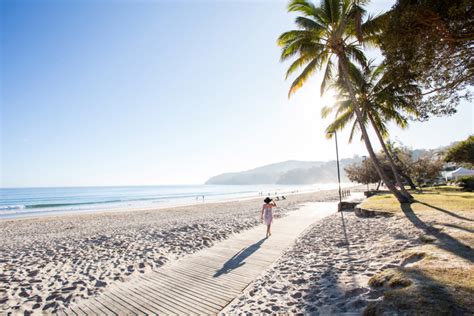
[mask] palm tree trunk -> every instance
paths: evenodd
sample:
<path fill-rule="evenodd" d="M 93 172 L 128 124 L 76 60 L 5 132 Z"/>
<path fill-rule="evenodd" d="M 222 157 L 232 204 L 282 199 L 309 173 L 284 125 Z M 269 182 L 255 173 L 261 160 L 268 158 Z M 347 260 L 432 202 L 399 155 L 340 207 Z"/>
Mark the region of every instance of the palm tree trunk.
<path fill-rule="evenodd" d="M 354 91 L 349 79 L 348 60 L 344 53 L 337 54 L 341 67 L 344 82 L 354 105 L 355 114 L 360 127 L 363 139 L 369 154 L 380 177 L 387 187 L 394 195 L 400 203 L 407 203 L 411 201 L 410 197 L 406 196 L 396 188 L 394 184 L 390 180 L 383 170 L 381 166 L 380 162 L 377 158 L 370 141 L 367 131 L 363 122 L 363 118 L 362 113 L 359 107 L 357 99 Z"/>
<path fill-rule="evenodd" d="M 378 138 L 382 148 L 384 152 L 387 157 L 390 167 L 392 171 L 397 184 L 400 188 L 400 191 L 406 196 L 412 197 L 409 192 L 405 189 L 398 171 L 391 155 L 386 146 L 382 136 L 373 118 L 369 113 L 368 116 L 371 122 L 373 128 Z"/>
<path fill-rule="evenodd" d="M 406 166 L 404 164 L 397 156 L 392 150 L 390 147 L 386 146 L 387 149 L 390 154 L 391 157 L 394 161 L 395 167 L 396 165 L 395 161 L 399 161 L 398 162 L 402 167 L 396 169 L 401 177 L 406 180 L 408 184 L 412 190 L 417 190 L 417 188 L 413 181 L 412 180 L 403 170 L 403 168 L 404 166 L 406 169 Z"/>
<path fill-rule="evenodd" d="M 412 190 L 418 190 L 418 189 L 415 184 L 409 176 L 402 172 L 400 172 L 400 176 L 401 176 L 407 181 L 409 185 Z"/>
<path fill-rule="evenodd" d="M 376 190 L 377 192 L 379 189 L 381 184 L 381 180 L 379 180 L 377 185 Z"/>

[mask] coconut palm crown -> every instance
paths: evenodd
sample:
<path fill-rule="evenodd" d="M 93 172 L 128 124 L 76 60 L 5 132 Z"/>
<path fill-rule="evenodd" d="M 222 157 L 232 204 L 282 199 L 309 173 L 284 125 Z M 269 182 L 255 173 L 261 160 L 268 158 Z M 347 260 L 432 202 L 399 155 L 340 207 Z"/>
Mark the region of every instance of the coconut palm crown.
<path fill-rule="evenodd" d="M 341 55 L 362 65 L 366 65 L 367 61 L 361 45 L 372 45 L 377 43 L 380 25 L 369 16 L 364 23 L 361 22 L 367 13 L 363 7 L 368 1 L 338 0 L 323 0 L 318 8 L 308 0 L 292 0 L 288 6 L 288 12 L 297 12 L 303 15 L 296 18 L 295 23 L 301 29 L 285 32 L 279 37 L 278 43 L 282 48 L 281 61 L 285 61 L 296 56 L 297 57 L 290 66 L 286 74 L 286 78 L 301 68 L 303 69 L 293 82 L 289 91 L 289 97 L 299 89 L 315 71 L 324 69 L 324 75 L 320 89 L 321 95 L 325 93 L 328 82 L 334 78 L 336 70 L 340 70 L 340 66 L 335 59 Z"/>
<path fill-rule="evenodd" d="M 351 81 L 357 96 L 359 106 L 362 108 L 364 125 L 368 125 L 372 120 L 375 124 L 374 128 L 385 140 L 389 135 L 387 124 L 389 122 L 393 122 L 399 127 L 403 129 L 408 128 L 408 117 L 418 117 L 418 111 L 411 99 L 417 93 L 415 85 L 412 91 L 408 90 L 398 91 L 396 86 L 391 83 L 390 79 L 385 76 L 384 69 L 384 65 L 375 66 L 373 62 L 369 62 L 366 67 L 363 68 L 352 65 L 351 70 Z M 339 81 L 333 81 L 330 86 L 338 91 L 338 99 L 333 106 L 324 106 L 321 111 L 322 118 L 327 118 L 331 113 L 335 113 L 335 120 L 326 127 L 327 138 L 331 138 L 333 130 L 340 131 L 350 125 L 351 127 L 349 142 L 351 142 L 355 136 L 360 130 L 356 117 L 354 109 L 355 104 L 352 101 L 344 85 Z"/>
<path fill-rule="evenodd" d="M 383 72 L 385 66 L 381 65 L 377 67 L 370 62 L 367 67 L 361 69 L 357 67 L 351 67 L 351 82 L 356 93 L 358 103 L 362 109 L 363 117 L 363 124 L 372 126 L 375 132 L 389 163 L 395 179 L 402 192 L 407 195 L 411 195 L 404 188 L 400 173 L 384 140 L 388 137 L 387 122 L 393 122 L 401 128 L 406 128 L 408 124 L 407 116 L 409 115 L 417 117 L 419 113 L 411 98 L 415 97 L 418 91 L 416 86 L 411 87 L 407 86 L 402 90 L 398 89 L 398 86 L 393 84 L 389 77 Z M 351 124 L 351 131 L 349 141 L 352 141 L 355 133 L 359 131 L 359 126 L 354 109 L 355 105 L 346 91 L 346 87 L 339 80 L 330 85 L 339 91 L 340 99 L 331 107 L 327 106 L 322 109 L 321 114 L 324 119 L 332 112 L 336 113 L 335 119 L 326 129 L 327 137 L 333 137 L 331 131 L 343 130 L 348 124 Z"/>
<path fill-rule="evenodd" d="M 364 122 L 364 113 L 354 90 L 351 80 L 354 64 L 358 64 L 367 67 L 367 60 L 363 51 L 363 46 L 377 44 L 381 28 L 380 19 L 373 20 L 366 12 L 364 6 L 369 2 L 365 0 L 322 0 L 318 7 L 308 0 L 291 0 L 288 6 L 288 12 L 297 12 L 302 15 L 296 18 L 295 22 L 299 29 L 286 32 L 279 37 L 278 43 L 282 48 L 281 57 L 282 61 L 295 57 L 286 74 L 286 78 L 301 68 L 301 72 L 292 83 L 289 92 L 289 97 L 301 87 L 314 72 L 325 69 L 320 90 L 324 93 L 329 82 L 335 79 L 345 85 L 350 98 L 354 105 L 353 109 L 364 141 L 369 154 L 379 175 L 389 189 L 401 203 L 411 201 L 411 197 L 398 190 L 390 181 L 377 158 L 370 141 Z"/>

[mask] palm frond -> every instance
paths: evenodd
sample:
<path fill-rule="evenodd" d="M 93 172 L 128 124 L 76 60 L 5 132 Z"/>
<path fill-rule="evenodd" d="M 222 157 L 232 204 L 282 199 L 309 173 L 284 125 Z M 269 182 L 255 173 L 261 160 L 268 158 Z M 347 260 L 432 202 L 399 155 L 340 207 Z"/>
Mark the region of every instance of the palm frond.
<path fill-rule="evenodd" d="M 333 63 L 329 57 L 324 74 L 321 84 L 320 89 L 320 94 L 321 96 L 325 93 L 327 86 L 333 78 Z"/>
<path fill-rule="evenodd" d="M 324 29 L 324 26 L 323 26 L 319 23 L 313 19 L 311 18 L 299 16 L 295 19 L 295 24 L 302 28 L 306 30 L 320 30 Z"/>
<path fill-rule="evenodd" d="M 280 55 L 281 61 L 283 61 L 290 58 L 301 51 L 320 50 L 325 48 L 325 46 L 321 44 L 317 43 L 317 33 L 304 30 L 294 30 L 292 31 L 286 32 L 281 35 L 278 40 L 278 45 L 282 46 L 281 57 Z"/>
<path fill-rule="evenodd" d="M 341 13 L 340 10 L 341 9 L 339 0 L 324 0 L 322 3 L 322 8 L 324 8 L 326 15 L 330 17 L 330 23 L 336 23 L 339 21 Z"/>
<path fill-rule="evenodd" d="M 328 125 L 325 131 L 326 133 L 326 137 L 331 139 L 332 135 L 328 135 L 335 131 L 339 131 L 343 130 L 346 126 L 347 124 L 351 123 L 354 119 L 355 113 L 352 111 L 347 111 L 342 114 L 336 117 L 336 119 Z"/>
<path fill-rule="evenodd" d="M 352 125 L 349 137 L 349 143 L 352 143 L 354 136 L 359 132 L 360 128 L 359 124 L 357 120 L 355 120 Z"/>
<path fill-rule="evenodd" d="M 346 48 L 346 52 L 349 58 L 355 61 L 361 65 L 361 66 L 366 67 L 367 63 L 367 59 L 365 55 L 361 49 L 356 45 L 348 45 Z"/>
<path fill-rule="evenodd" d="M 307 65 L 302 72 L 293 82 L 291 86 L 288 94 L 288 98 L 290 98 L 292 94 L 296 92 L 307 80 L 315 71 L 319 66 L 319 60 L 315 58 L 309 63 Z"/>
<path fill-rule="evenodd" d="M 328 105 L 321 107 L 321 116 L 323 119 L 328 117 L 336 108 L 333 106 L 326 106 Z"/>
<path fill-rule="evenodd" d="M 361 43 L 365 40 L 364 39 L 362 29 L 362 20 L 366 13 L 366 11 L 360 3 L 356 2 L 352 7 L 350 13 L 349 11 L 349 16 L 353 19 L 354 27 L 354 32 L 356 37 L 360 44 Z"/>
<path fill-rule="evenodd" d="M 314 16 L 316 11 L 316 8 L 312 2 L 304 0 L 291 0 L 287 6 L 288 12 L 299 12 L 307 16 Z"/>
<path fill-rule="evenodd" d="M 285 79 L 288 79 L 289 76 L 303 66 L 309 62 L 314 59 L 314 56 L 302 55 L 302 56 L 298 58 L 291 64 L 286 73 Z"/>
<path fill-rule="evenodd" d="M 380 36 L 382 36 L 382 32 L 388 20 L 388 13 L 383 14 L 375 16 L 369 15 L 365 22 L 361 26 L 360 30 L 363 38 L 363 44 L 366 46 L 377 46 L 381 40 Z"/>

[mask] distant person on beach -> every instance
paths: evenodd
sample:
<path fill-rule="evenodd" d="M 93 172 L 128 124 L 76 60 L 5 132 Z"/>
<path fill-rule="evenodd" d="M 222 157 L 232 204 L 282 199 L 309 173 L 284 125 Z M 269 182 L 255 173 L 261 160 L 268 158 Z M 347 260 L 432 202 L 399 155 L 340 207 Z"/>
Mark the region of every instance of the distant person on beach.
<path fill-rule="evenodd" d="M 273 207 L 276 207 L 276 204 L 271 198 L 267 197 L 264 201 L 261 212 L 261 219 L 267 227 L 266 237 L 268 238 L 271 234 L 271 226 L 273 219 Z"/>

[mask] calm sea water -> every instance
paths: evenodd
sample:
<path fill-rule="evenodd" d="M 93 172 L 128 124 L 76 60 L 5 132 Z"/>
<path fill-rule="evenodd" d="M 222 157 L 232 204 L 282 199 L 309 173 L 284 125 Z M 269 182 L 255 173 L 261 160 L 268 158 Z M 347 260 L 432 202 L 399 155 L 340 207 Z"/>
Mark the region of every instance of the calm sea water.
<path fill-rule="evenodd" d="M 148 208 L 189 204 L 236 199 L 259 196 L 261 191 L 266 196 L 269 192 L 271 196 L 289 194 L 296 191 L 301 192 L 315 191 L 325 189 L 336 188 L 337 184 L 320 184 L 322 185 L 300 186 L 265 185 L 191 185 L 169 186 L 133 186 L 111 187 L 70 187 L 48 188 L 22 188 L 0 189 L 0 218 L 12 218 L 30 216 L 50 215 L 74 212 L 84 212 L 140 208 Z"/>

